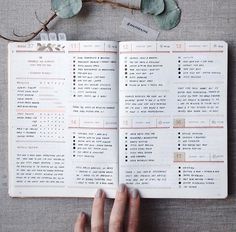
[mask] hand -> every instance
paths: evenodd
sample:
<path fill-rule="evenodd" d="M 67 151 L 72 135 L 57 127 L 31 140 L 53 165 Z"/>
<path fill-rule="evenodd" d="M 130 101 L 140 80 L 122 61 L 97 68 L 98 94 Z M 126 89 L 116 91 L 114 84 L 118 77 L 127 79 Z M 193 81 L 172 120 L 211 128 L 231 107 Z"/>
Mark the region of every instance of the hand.
<path fill-rule="evenodd" d="M 139 216 L 140 202 L 140 198 L 139 194 L 137 190 L 133 190 L 129 195 L 128 190 L 124 184 L 121 184 L 118 189 L 116 195 L 115 199 L 111 213 L 109 223 L 109 232 L 119 232 L 123 231 L 132 232 L 138 232 Z M 94 199 L 93 203 L 91 221 L 91 232 L 104 232 L 104 214 L 105 194 L 102 190 L 98 190 Z M 81 212 L 78 217 L 74 228 L 74 232 L 85 232 L 86 220 L 86 213 Z M 128 225 L 124 226 L 125 212 L 128 204 L 128 211 L 127 224 Z"/>

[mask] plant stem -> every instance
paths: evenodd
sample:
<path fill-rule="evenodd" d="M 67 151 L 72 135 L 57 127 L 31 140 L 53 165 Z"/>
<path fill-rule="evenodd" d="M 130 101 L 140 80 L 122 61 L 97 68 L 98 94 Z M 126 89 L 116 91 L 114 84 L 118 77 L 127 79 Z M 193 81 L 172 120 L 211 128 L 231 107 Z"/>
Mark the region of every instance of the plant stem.
<path fill-rule="evenodd" d="M 35 38 L 40 32 L 44 30 L 45 31 L 47 31 L 48 30 L 47 25 L 58 16 L 57 15 L 54 11 L 53 13 L 48 20 L 45 21 L 42 25 L 37 31 L 30 34 L 31 35 L 23 36 L 19 36 L 21 37 L 25 37 L 24 39 L 20 39 L 8 38 L 2 35 L 0 35 L 0 39 L 1 38 L 8 41 L 13 42 L 27 42 Z"/>
<path fill-rule="evenodd" d="M 138 7 L 131 7 L 127 5 L 120 3 L 115 2 L 111 0 L 83 0 L 83 3 L 91 3 L 106 4 L 110 4 L 114 6 L 128 9 L 135 10 L 140 10 L 140 8 Z"/>
<path fill-rule="evenodd" d="M 53 12 L 53 13 L 48 20 L 47 20 L 43 23 L 41 23 L 41 27 L 35 32 L 30 33 L 29 35 L 23 36 L 19 36 L 17 35 L 13 32 L 15 36 L 20 37 L 23 39 L 9 38 L 0 34 L 0 38 L 7 41 L 12 42 L 26 42 L 30 41 L 36 37 L 39 33 L 43 31 L 47 31 L 48 29 L 47 27 L 50 22 L 54 20 L 57 16 L 56 12 Z M 92 3 L 105 4 L 109 4 L 116 7 L 119 7 L 132 10 L 140 10 L 140 8 L 138 7 L 131 7 L 128 5 L 120 3 L 115 2 L 111 0 L 83 0 L 83 3 Z M 37 15 L 36 16 L 37 18 Z"/>

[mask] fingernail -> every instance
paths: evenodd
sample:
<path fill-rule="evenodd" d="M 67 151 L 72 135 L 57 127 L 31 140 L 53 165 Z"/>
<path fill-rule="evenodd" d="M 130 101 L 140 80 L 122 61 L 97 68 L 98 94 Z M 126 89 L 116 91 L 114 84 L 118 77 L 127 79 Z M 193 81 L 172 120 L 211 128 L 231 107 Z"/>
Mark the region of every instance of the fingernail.
<path fill-rule="evenodd" d="M 85 213 L 84 212 L 80 212 L 78 216 L 78 219 L 83 219 L 85 217 Z"/>
<path fill-rule="evenodd" d="M 118 192 L 122 193 L 123 192 L 125 191 L 126 186 L 124 184 L 120 184 L 118 188 Z"/>
<path fill-rule="evenodd" d="M 133 189 L 131 193 L 131 197 L 134 199 L 136 199 L 138 197 L 139 193 L 137 189 Z"/>
<path fill-rule="evenodd" d="M 98 189 L 95 196 L 97 198 L 101 198 L 103 194 L 103 191 L 100 189 Z"/>

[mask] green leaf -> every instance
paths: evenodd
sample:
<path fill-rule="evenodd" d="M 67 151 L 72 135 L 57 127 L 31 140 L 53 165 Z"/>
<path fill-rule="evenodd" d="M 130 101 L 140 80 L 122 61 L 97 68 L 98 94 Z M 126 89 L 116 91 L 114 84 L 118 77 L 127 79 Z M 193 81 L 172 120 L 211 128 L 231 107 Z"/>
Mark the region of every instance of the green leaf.
<path fill-rule="evenodd" d="M 52 9 L 59 17 L 64 18 L 70 18 L 78 14 L 82 7 L 82 0 L 51 0 L 51 5 Z"/>
<path fill-rule="evenodd" d="M 141 9 L 142 13 L 147 14 L 158 15 L 163 12 L 165 8 L 164 1 L 165 0 L 142 0 L 141 3 Z"/>
<path fill-rule="evenodd" d="M 159 24 L 161 29 L 165 30 L 169 30 L 175 27 L 179 24 L 181 16 L 181 11 L 177 4 L 174 0 L 164 0 L 165 4 L 165 9 L 163 13 L 159 15 L 155 16 L 154 15 L 154 20 Z"/>

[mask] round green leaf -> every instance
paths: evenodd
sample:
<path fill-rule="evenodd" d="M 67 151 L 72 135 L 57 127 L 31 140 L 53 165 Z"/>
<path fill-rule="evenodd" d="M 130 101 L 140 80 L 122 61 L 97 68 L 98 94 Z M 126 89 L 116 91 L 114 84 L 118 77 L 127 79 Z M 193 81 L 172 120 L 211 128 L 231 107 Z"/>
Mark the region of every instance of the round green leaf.
<path fill-rule="evenodd" d="M 59 17 L 64 18 L 70 18 L 78 14 L 82 7 L 82 0 L 51 0 L 51 3 L 52 9 Z"/>
<path fill-rule="evenodd" d="M 158 15 L 163 12 L 165 7 L 164 2 L 164 0 L 142 0 L 141 3 L 141 9 L 142 13 L 147 14 Z"/>
<path fill-rule="evenodd" d="M 155 16 L 154 15 L 154 20 L 159 24 L 161 29 L 165 30 L 169 30 L 175 27 L 179 24 L 181 16 L 181 11 L 178 6 L 176 2 L 173 0 L 164 0 L 165 4 L 165 9 L 163 13 L 159 15 Z"/>

